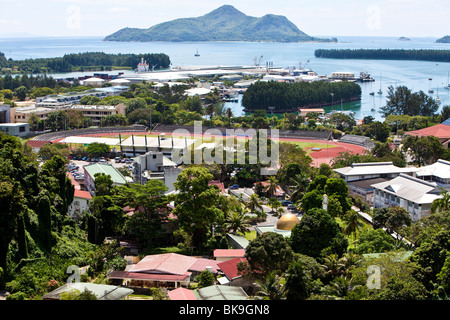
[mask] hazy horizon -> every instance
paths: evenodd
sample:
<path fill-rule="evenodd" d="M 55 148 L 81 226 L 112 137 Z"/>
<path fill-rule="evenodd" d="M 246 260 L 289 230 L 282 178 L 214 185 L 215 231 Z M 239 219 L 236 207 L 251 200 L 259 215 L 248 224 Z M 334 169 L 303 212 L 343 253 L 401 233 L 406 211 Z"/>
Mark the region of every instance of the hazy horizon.
<path fill-rule="evenodd" d="M 445 0 L 386 0 L 370 1 L 352 0 L 342 1 L 321 0 L 313 2 L 309 0 L 278 0 L 275 6 L 273 1 L 263 0 L 232 0 L 224 2 L 216 0 L 204 1 L 199 0 L 162 2 L 141 0 L 130 0 L 126 2 L 115 0 L 98 0 L 94 3 L 88 0 L 42 0 L 38 2 L 27 0 L 18 1 L 0 0 L 0 7 L 5 14 L 0 19 L 0 37 L 19 37 L 30 36 L 53 37 L 104 37 L 125 27 L 136 28 L 148 28 L 156 24 L 180 18 L 198 17 L 228 3 L 246 15 L 260 17 L 269 14 L 284 15 L 301 30 L 310 36 L 322 36 L 337 37 L 341 36 L 398 37 L 403 36 L 412 38 L 425 37 L 440 38 L 450 33 L 449 6 Z"/>

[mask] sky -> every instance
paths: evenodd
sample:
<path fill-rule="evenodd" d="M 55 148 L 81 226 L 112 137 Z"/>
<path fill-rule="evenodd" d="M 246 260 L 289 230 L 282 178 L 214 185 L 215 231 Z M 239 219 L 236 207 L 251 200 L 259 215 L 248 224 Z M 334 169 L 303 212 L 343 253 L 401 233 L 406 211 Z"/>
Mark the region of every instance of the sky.
<path fill-rule="evenodd" d="M 147 28 L 159 23 L 179 18 L 201 16 L 225 4 L 231 5 L 249 16 L 260 17 L 266 14 L 284 15 L 301 30 L 312 36 L 372 36 L 441 37 L 450 33 L 450 5 L 448 0 L 299 0 L 230 0 L 226 1 L 214 0 L 126 0 L 14 0 L 0 0 L 0 36 L 24 36 L 28 35 L 49 36 L 106 36 L 124 27 Z"/>

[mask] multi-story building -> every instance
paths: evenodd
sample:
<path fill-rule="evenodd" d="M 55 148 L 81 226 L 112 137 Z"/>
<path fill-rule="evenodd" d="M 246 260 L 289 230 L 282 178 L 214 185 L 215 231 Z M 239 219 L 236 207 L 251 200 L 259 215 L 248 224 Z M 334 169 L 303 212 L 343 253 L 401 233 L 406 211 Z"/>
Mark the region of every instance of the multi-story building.
<path fill-rule="evenodd" d="M 93 125 L 99 125 L 102 118 L 113 115 L 125 115 L 126 106 L 122 103 L 115 106 L 109 105 L 62 105 L 58 107 L 45 107 L 34 105 L 35 106 L 19 107 L 11 109 L 11 123 L 28 123 L 30 117 L 34 114 L 41 120 L 46 120 L 49 114 L 49 113 L 61 110 L 72 110 L 81 111 L 84 117 L 92 119 Z"/>
<path fill-rule="evenodd" d="M 431 206 L 433 201 L 442 197 L 441 192 L 441 188 L 437 183 L 421 180 L 421 179 L 404 174 L 400 174 L 399 176 L 391 180 L 371 185 L 374 189 L 374 208 L 393 207 L 398 206 L 403 208 L 408 211 L 410 216 L 413 221 L 416 221 L 431 214 Z"/>

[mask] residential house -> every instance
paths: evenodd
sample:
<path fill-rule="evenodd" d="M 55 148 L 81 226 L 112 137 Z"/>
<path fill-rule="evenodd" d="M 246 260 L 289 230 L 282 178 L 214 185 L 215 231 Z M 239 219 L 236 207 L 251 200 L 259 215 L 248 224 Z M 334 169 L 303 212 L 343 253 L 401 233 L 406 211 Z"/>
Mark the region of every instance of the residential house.
<path fill-rule="evenodd" d="M 188 287 L 194 276 L 207 269 L 215 275 L 218 271 L 217 261 L 172 253 L 165 254 L 149 255 L 145 257 L 126 271 L 114 271 L 109 275 L 109 279 L 114 282 L 129 287 L 165 287 L 169 288 Z"/>

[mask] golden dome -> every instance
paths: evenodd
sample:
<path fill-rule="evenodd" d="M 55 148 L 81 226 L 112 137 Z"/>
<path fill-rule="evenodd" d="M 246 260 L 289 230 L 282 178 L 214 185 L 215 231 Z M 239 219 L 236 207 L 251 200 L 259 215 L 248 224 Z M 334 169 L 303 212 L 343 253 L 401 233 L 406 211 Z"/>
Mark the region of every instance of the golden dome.
<path fill-rule="evenodd" d="M 282 230 L 291 231 L 294 227 L 294 226 L 300 222 L 299 218 L 293 214 L 291 213 L 287 213 L 281 217 L 278 221 L 276 227 L 277 229 Z"/>

